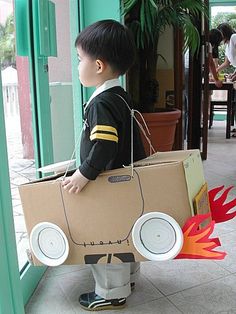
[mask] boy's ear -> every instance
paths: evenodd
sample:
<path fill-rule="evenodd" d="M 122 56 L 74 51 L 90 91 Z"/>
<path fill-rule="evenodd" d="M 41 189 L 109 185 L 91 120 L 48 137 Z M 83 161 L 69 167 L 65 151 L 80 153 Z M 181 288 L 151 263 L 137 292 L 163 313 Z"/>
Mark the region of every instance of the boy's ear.
<path fill-rule="evenodd" d="M 96 62 L 97 69 L 97 73 L 102 73 L 104 70 L 106 66 L 104 62 L 99 59 L 97 59 Z"/>

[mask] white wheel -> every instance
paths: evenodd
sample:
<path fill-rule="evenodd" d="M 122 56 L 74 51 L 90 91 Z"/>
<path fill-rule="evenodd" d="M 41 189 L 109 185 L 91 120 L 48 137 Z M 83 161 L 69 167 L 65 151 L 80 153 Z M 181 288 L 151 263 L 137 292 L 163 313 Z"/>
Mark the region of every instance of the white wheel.
<path fill-rule="evenodd" d="M 66 236 L 62 230 L 56 225 L 52 223 L 47 222 L 43 222 L 34 226 L 31 232 L 30 237 L 30 242 L 31 248 L 34 254 L 39 261 L 44 264 L 48 266 L 57 266 L 63 264 L 67 258 L 69 253 L 69 244 Z"/>
<path fill-rule="evenodd" d="M 140 217 L 135 223 L 132 230 L 132 239 L 135 247 L 138 252 L 144 257 L 150 260 L 157 261 L 163 261 L 173 259 L 180 252 L 183 245 L 183 235 L 182 230 L 177 222 L 170 216 L 166 214 L 159 212 L 150 212 Z"/>

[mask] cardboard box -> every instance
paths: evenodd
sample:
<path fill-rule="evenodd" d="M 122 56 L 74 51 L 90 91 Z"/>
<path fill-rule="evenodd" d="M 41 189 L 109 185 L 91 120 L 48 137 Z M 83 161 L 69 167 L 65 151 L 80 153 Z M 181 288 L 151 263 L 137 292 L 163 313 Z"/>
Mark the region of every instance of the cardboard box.
<path fill-rule="evenodd" d="M 19 188 L 28 234 L 30 235 L 33 227 L 42 222 L 50 222 L 59 226 L 66 236 L 69 244 L 69 255 L 64 264 L 105 263 L 110 262 L 114 263 L 147 260 L 138 253 L 133 244 L 132 235 L 132 229 L 136 220 L 147 212 L 163 212 L 174 218 L 182 228 L 188 218 L 194 215 L 193 201 L 205 183 L 200 152 L 196 150 L 187 150 L 189 151 L 159 152 L 135 164 L 133 179 L 131 168 L 125 168 L 104 172 L 94 181 L 90 182 L 80 194 L 70 194 L 61 187 L 61 181 L 58 176 L 48 177 L 38 181 L 22 185 Z M 39 260 L 33 255 L 33 264 L 40 265 Z"/>

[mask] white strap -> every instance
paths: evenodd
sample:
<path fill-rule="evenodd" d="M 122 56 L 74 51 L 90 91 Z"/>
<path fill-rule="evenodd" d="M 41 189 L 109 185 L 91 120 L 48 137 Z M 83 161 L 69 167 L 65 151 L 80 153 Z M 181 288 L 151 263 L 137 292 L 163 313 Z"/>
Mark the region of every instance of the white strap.
<path fill-rule="evenodd" d="M 143 116 L 138 110 L 132 109 L 130 107 L 127 102 L 121 95 L 117 94 L 116 95 L 118 96 L 124 101 L 131 113 L 131 152 L 131 165 L 132 167 L 133 155 L 133 120 L 134 118 L 143 134 L 149 145 L 150 151 L 150 156 L 152 153 L 156 153 L 156 152 L 151 142 L 150 137 L 151 134 L 149 129 L 145 121 Z M 135 115 L 135 113 L 139 114 L 145 127 L 145 129 L 144 130 L 143 126 L 138 120 Z"/>
<path fill-rule="evenodd" d="M 134 111 L 132 108 L 131 113 L 131 162 L 132 178 L 134 175 L 134 165 L 133 165 L 134 163 L 133 158 L 134 154 L 133 150 L 134 152 L 133 137 L 133 127 L 134 115 Z"/>

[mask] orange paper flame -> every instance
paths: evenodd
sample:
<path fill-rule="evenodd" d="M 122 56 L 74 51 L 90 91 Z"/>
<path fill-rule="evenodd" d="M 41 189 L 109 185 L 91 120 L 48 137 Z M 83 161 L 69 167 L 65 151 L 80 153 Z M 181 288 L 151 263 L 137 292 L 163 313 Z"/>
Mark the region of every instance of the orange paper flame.
<path fill-rule="evenodd" d="M 226 203 L 223 202 L 225 202 L 228 195 L 228 194 L 233 187 L 233 186 L 228 187 L 230 188 L 225 189 L 221 196 L 216 199 L 215 198 L 218 193 L 224 189 L 224 186 L 220 186 L 213 189 L 208 192 L 209 198 L 210 207 L 212 215 L 212 219 L 217 223 L 222 222 L 224 222 L 233 218 L 236 216 L 236 209 L 234 212 L 228 213 L 228 211 L 236 206 L 236 198 Z"/>
<path fill-rule="evenodd" d="M 217 260 L 224 259 L 226 253 L 224 252 L 214 251 L 213 249 L 221 245 L 219 239 L 220 238 L 216 238 L 210 239 L 209 237 L 212 233 L 214 229 L 215 222 L 211 221 L 207 226 L 201 229 L 199 227 L 201 223 L 210 217 L 210 213 L 205 215 L 197 215 L 188 219 L 183 228 L 182 227 L 183 232 L 184 240 L 183 246 L 180 253 L 176 257 L 176 259 L 212 259 Z"/>

